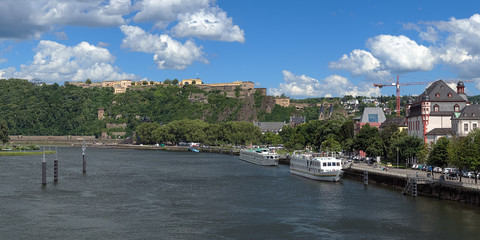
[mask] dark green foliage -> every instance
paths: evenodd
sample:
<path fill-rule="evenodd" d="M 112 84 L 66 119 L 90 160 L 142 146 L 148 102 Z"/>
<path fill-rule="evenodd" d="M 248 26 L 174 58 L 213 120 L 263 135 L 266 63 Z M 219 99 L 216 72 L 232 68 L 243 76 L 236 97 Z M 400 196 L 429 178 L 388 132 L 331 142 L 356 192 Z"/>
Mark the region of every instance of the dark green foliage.
<path fill-rule="evenodd" d="M 257 116 L 258 116 L 259 121 L 264 122 L 288 122 L 290 118 L 290 116 L 295 115 L 295 107 L 292 106 L 287 108 L 288 107 L 283 107 L 279 105 L 275 105 L 270 114 L 268 114 L 264 111 L 260 111 Z"/>
<path fill-rule="evenodd" d="M 2 120 L 0 124 L 0 140 L 2 141 L 3 147 L 9 140 L 9 130 L 6 121 Z"/>
<path fill-rule="evenodd" d="M 447 166 L 448 162 L 448 149 L 449 141 L 446 137 L 442 137 L 438 139 L 436 143 L 433 147 L 428 157 L 428 164 L 434 166 L 443 167 Z"/>

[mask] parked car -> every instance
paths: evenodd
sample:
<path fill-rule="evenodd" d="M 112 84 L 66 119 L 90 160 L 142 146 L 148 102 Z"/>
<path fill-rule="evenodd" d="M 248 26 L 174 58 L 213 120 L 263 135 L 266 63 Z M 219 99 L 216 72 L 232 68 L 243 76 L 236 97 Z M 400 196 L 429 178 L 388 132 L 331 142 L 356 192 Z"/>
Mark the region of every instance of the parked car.
<path fill-rule="evenodd" d="M 446 179 L 453 180 L 458 180 L 459 177 L 457 173 L 449 173 L 446 175 Z"/>
<path fill-rule="evenodd" d="M 453 168 L 444 168 L 443 174 L 444 172 L 444 174 L 448 174 L 452 169 Z"/>
<path fill-rule="evenodd" d="M 433 172 L 440 173 L 442 173 L 442 168 L 440 167 L 434 167 Z"/>
<path fill-rule="evenodd" d="M 414 166 L 413 164 L 411 168 L 413 169 L 417 169 L 418 168 L 418 164 L 414 164 Z"/>
<path fill-rule="evenodd" d="M 475 178 L 475 173 L 473 171 L 469 171 L 468 174 L 468 178 Z"/>

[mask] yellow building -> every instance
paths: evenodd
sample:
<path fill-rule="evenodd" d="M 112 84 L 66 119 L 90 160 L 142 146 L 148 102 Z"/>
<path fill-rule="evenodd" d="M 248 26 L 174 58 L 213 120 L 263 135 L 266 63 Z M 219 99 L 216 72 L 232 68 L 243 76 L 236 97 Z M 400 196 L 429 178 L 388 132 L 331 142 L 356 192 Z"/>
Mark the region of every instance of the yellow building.
<path fill-rule="evenodd" d="M 198 78 L 196 79 L 183 79 L 180 83 L 179 81 L 179 85 L 186 85 L 199 84 L 203 84 L 202 80 Z"/>
<path fill-rule="evenodd" d="M 275 104 L 279 105 L 283 107 L 289 107 L 290 105 L 290 98 L 275 98 Z"/>

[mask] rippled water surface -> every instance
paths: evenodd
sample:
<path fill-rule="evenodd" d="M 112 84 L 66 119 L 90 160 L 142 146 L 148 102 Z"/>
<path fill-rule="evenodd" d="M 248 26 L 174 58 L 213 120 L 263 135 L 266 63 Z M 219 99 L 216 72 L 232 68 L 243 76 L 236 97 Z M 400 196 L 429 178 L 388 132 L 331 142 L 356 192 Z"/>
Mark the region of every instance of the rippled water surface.
<path fill-rule="evenodd" d="M 60 182 L 53 184 L 53 155 L 47 156 L 48 166 L 48 183 L 46 187 L 41 187 L 41 156 L 0 157 L 0 239 L 449 239 L 480 239 L 480 208 L 452 202 L 420 197 L 414 198 L 402 196 L 401 192 L 373 185 L 363 186 L 361 182 L 345 179 L 338 183 L 319 182 L 288 174 L 288 166 L 263 167 L 240 161 L 237 156 L 200 153 L 113 149 L 87 149 L 87 173 L 82 175 L 82 153 L 80 148 L 58 148 Z"/>

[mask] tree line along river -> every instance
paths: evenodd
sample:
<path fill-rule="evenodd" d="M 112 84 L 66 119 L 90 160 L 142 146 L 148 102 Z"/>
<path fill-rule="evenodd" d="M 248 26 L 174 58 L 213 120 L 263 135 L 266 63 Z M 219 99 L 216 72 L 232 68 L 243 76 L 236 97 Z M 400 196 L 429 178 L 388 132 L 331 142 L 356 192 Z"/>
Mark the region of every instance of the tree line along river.
<path fill-rule="evenodd" d="M 82 148 L 63 147 L 58 149 L 59 167 L 59 183 L 53 184 L 53 155 L 47 156 L 48 175 L 46 187 L 41 186 L 41 156 L 18 156 L 0 157 L 0 233 L 3 239 L 235 239 L 445 239 L 480 239 L 480 210 L 476 207 L 452 202 L 420 197 L 414 198 L 402 196 L 401 192 L 375 185 L 363 186 L 362 182 L 344 178 L 340 183 L 320 182 L 290 175 L 288 166 L 262 167 L 240 161 L 237 156 L 219 154 L 125 149 L 87 149 L 87 174 L 82 174 Z"/>

